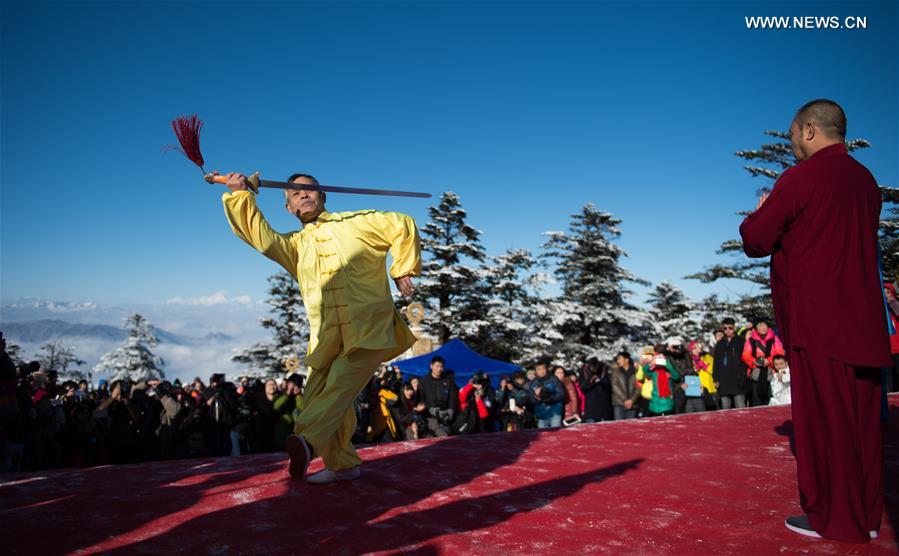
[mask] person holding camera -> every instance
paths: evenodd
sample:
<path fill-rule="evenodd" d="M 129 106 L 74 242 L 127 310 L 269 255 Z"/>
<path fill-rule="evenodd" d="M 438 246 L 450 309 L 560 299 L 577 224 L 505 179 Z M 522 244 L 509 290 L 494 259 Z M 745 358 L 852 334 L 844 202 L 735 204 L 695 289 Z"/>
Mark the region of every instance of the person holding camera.
<path fill-rule="evenodd" d="M 641 369 L 642 374 L 652 382 L 652 391 L 647 410 L 648 416 L 664 416 L 673 414 L 675 409 L 674 390 L 674 385 L 679 381 L 681 377 L 678 371 L 668 358 L 667 345 L 659 344 L 654 347 L 652 355 L 647 357 Z"/>
<path fill-rule="evenodd" d="M 158 432 L 160 447 L 160 454 L 161 458 L 166 460 L 175 458 L 176 452 L 176 446 L 175 435 L 179 421 L 186 413 L 178 402 L 172 386 L 168 381 L 158 383 L 156 390 L 160 405 L 159 424 Z"/>
<path fill-rule="evenodd" d="M 459 411 L 459 402 L 458 387 L 444 372 L 444 359 L 440 356 L 434 356 L 430 363 L 430 373 L 421 378 L 419 389 L 421 403 L 425 405 L 426 413 L 427 432 L 431 435 L 439 437 L 449 436 L 453 420 Z"/>
<path fill-rule="evenodd" d="M 210 378 L 209 385 L 201 395 L 203 409 L 205 413 L 206 431 L 206 438 L 212 441 L 210 448 L 213 454 L 219 456 L 233 454 L 235 447 L 231 432 L 237 416 L 238 402 L 236 389 L 232 383 L 226 382 L 224 373 L 215 373 Z"/>
<path fill-rule="evenodd" d="M 743 350 L 742 359 L 746 363 L 749 382 L 749 391 L 752 407 L 768 405 L 770 398 L 769 370 L 773 367 L 773 356 L 778 355 L 786 355 L 781 341 L 768 326 L 767 319 L 758 319 L 753 330 L 747 335 Z"/>
<path fill-rule="evenodd" d="M 139 415 L 137 410 L 131 402 L 131 385 L 130 381 L 116 380 L 110 385 L 110 396 L 95 409 L 95 416 L 103 422 L 106 442 L 105 446 L 109 463 L 117 464 L 124 463 L 134 463 L 139 460 L 137 443 Z"/>
<path fill-rule="evenodd" d="M 283 390 L 276 394 L 272 403 L 272 407 L 276 417 L 272 443 L 275 449 L 284 449 L 287 438 L 294 430 L 302 398 L 303 376 L 293 372 L 285 381 L 285 386 Z"/>
<path fill-rule="evenodd" d="M 491 415 L 490 410 L 492 402 L 488 389 L 489 385 L 489 378 L 486 373 L 476 372 L 470 379 L 468 384 L 459 391 L 460 414 L 453 426 L 454 432 L 462 434 L 488 431 L 488 422 Z"/>
<path fill-rule="evenodd" d="M 548 371 L 548 363 L 540 362 L 535 365 L 535 376 L 530 385 L 530 395 L 535 407 L 535 412 L 538 422 L 538 428 L 548 428 L 561 427 L 566 393 L 564 387 L 558 379 Z"/>
<path fill-rule="evenodd" d="M 533 427 L 533 415 L 530 409 L 530 397 L 528 392 L 526 374 L 522 371 L 517 371 L 510 377 L 505 377 L 501 380 L 500 389 L 495 395 L 499 409 L 499 421 L 503 431 L 514 431 L 522 429 L 529 425 Z"/>

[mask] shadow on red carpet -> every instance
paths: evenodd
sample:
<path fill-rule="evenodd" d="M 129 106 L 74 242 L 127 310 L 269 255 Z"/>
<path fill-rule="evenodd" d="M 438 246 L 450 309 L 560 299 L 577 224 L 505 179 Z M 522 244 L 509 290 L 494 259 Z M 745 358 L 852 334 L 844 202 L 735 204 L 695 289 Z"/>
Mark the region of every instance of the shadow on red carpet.
<path fill-rule="evenodd" d="M 789 407 L 759 408 L 581 426 L 557 431 L 524 431 L 381 445 L 361 450 L 364 477 L 356 481 L 319 487 L 289 479 L 284 453 L 204 460 L 188 460 L 0 476 L 0 545 L 17 554 L 155 553 L 188 552 L 202 554 L 337 554 L 382 553 L 448 554 L 605 553 L 661 554 L 810 552 L 828 554 L 895 554 L 899 495 L 899 397 L 892 396 L 891 420 L 885 440 L 886 508 L 880 539 L 865 546 L 809 539 L 785 530 L 782 519 L 799 512 Z"/>

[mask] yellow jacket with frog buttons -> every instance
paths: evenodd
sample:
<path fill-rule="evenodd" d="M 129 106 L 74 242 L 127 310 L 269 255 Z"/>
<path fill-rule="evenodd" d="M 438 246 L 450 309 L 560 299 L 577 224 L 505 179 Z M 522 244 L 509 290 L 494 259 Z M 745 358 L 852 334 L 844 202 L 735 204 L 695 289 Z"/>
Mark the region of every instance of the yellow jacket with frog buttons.
<path fill-rule="evenodd" d="M 413 218 L 399 213 L 369 210 L 337 213 L 322 212 L 314 222 L 304 223 L 302 230 L 282 234 L 271 229 L 255 202 L 255 195 L 249 191 L 225 192 L 222 198 L 227 219 L 234 233 L 267 257 L 278 263 L 297 279 L 310 325 L 310 341 L 304 364 L 313 369 L 327 367 L 336 356 L 347 354 L 357 349 L 388 349 L 390 359 L 410 348 L 416 340 L 394 305 L 385 271 L 385 262 L 388 252 L 393 256 L 390 277 L 419 276 L 421 271 L 421 251 L 419 234 Z"/>

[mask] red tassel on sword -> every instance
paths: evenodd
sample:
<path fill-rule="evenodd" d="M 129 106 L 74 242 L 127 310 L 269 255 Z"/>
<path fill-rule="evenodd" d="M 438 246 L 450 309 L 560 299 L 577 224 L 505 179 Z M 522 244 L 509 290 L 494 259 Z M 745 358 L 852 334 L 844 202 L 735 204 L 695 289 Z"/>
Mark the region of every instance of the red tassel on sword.
<path fill-rule="evenodd" d="M 172 121 L 172 127 L 179 142 L 180 146 L 170 145 L 163 150 L 177 149 L 201 169 L 207 182 L 223 184 L 227 183 L 227 177 L 223 175 L 207 173 L 204 168 L 204 161 L 200 148 L 199 135 L 203 125 L 202 121 L 195 114 L 190 116 L 181 116 Z M 247 183 L 254 193 L 258 193 L 259 188 L 266 188 L 308 190 L 343 193 L 429 198 L 431 194 L 425 193 L 390 190 L 321 185 L 303 184 L 265 180 L 259 179 L 259 171 L 247 177 Z"/>

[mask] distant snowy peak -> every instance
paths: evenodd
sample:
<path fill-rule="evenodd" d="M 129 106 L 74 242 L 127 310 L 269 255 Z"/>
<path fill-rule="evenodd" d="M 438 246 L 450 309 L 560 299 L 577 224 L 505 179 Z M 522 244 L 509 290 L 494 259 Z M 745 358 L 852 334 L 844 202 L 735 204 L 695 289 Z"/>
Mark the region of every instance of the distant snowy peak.
<path fill-rule="evenodd" d="M 36 310 L 44 310 L 53 313 L 62 313 L 80 311 L 92 311 L 102 308 L 96 302 L 73 302 L 55 301 L 37 298 L 24 298 L 15 301 L 1 304 L 3 309 L 21 310 L 25 309 Z"/>
<path fill-rule="evenodd" d="M 126 338 L 127 334 L 124 328 L 101 324 L 72 323 L 57 319 L 37 319 L 39 320 L 5 322 L 0 324 L 0 330 L 13 341 L 31 343 L 40 343 L 62 338 L 91 338 L 101 340 L 120 342 Z M 233 338 L 226 334 L 218 332 L 209 333 L 200 338 L 180 335 L 155 327 L 154 334 L 161 343 L 167 343 L 179 345 L 192 345 L 214 341 L 228 341 Z"/>
<path fill-rule="evenodd" d="M 79 324 L 56 319 L 39 319 L 38 320 L 7 322 L 0 323 L 0 328 L 5 336 L 17 342 L 27 342 L 32 343 L 45 342 L 66 337 L 96 338 L 101 340 L 120 341 L 125 338 L 126 334 L 124 329 L 102 324 Z"/>

